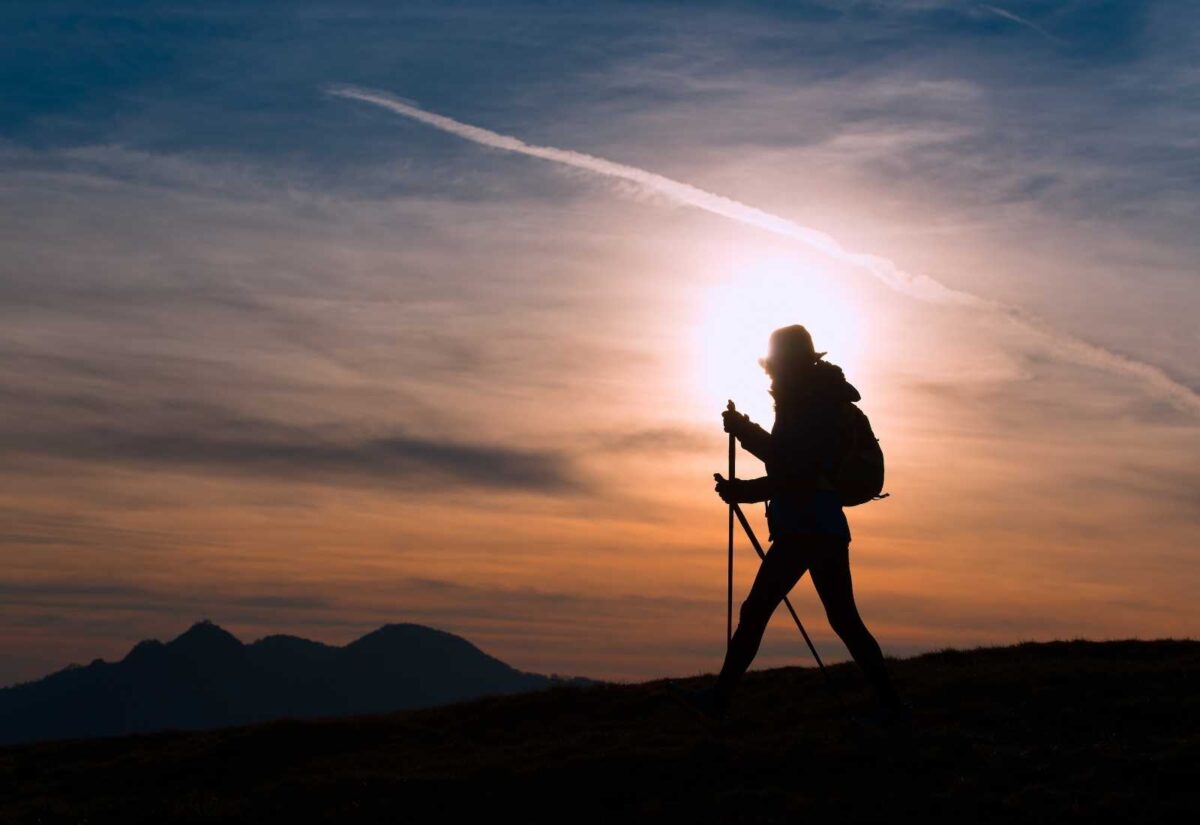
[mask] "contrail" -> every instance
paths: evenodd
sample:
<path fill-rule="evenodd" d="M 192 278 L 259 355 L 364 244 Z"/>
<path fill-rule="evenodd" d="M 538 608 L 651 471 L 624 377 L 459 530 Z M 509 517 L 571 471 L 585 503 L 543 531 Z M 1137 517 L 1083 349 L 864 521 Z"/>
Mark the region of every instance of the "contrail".
<path fill-rule="evenodd" d="M 1039 25 L 1027 19 L 1005 9 L 990 5 L 983 5 L 980 7 L 993 14 L 1025 27 L 1031 30 L 1054 43 L 1060 44 L 1064 43 L 1061 39 L 1055 36 Z"/>
<path fill-rule="evenodd" d="M 649 171 L 572 150 L 529 144 L 519 139 L 433 113 L 384 92 L 348 86 L 328 86 L 327 93 L 376 105 L 475 143 L 592 172 L 601 176 L 624 180 L 679 202 L 794 240 L 829 257 L 864 270 L 895 291 L 927 302 L 979 308 L 998 314 L 1028 334 L 1048 344 L 1075 362 L 1135 377 L 1161 392 L 1179 407 L 1200 414 L 1200 394 L 1173 379 L 1158 367 L 1126 357 L 1051 327 L 1048 323 L 1017 308 L 947 286 L 927 276 L 909 273 L 882 256 L 846 250 L 836 239 L 825 233 L 737 201 Z"/>

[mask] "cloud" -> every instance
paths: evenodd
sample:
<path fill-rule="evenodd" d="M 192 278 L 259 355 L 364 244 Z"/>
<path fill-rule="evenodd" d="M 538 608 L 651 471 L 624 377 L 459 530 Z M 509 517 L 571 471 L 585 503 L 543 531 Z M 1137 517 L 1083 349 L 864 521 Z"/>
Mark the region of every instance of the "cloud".
<path fill-rule="evenodd" d="M 1062 43 L 1061 39 L 1056 37 L 1039 25 L 1023 17 L 1002 8 L 990 5 L 982 5 L 981 8 L 995 15 L 1008 20 L 1035 32 L 1042 37 L 1053 43 Z"/>
<path fill-rule="evenodd" d="M 62 610 L 82 610 L 118 607 L 123 610 L 136 610 L 140 612 L 166 612 L 201 611 L 215 607 L 243 608 L 277 610 L 320 610 L 333 607 L 335 603 L 328 598 L 302 593 L 265 593 L 244 595 L 218 591 L 188 594 L 139 586 L 81 580 L 52 579 L 32 581 L 0 581 L 0 596 L 7 604 L 54 608 Z"/>
<path fill-rule="evenodd" d="M 1159 367 L 1136 360 L 1052 327 L 1049 323 L 1014 307 L 949 287 L 927 276 L 905 272 L 893 262 L 877 255 L 851 251 L 828 234 L 743 203 L 643 169 L 575 151 L 529 144 L 519 139 L 433 113 L 384 92 L 347 86 L 328 86 L 327 93 L 372 104 L 475 143 L 572 167 L 629 183 L 671 199 L 792 240 L 843 263 L 863 269 L 891 289 L 919 300 L 962 306 L 990 311 L 1063 357 L 1084 364 L 1135 377 L 1182 408 L 1200 414 L 1200 394 L 1171 378 Z"/>
<path fill-rule="evenodd" d="M 721 435 L 692 428 L 674 427 L 659 427 L 661 428 L 642 429 L 626 432 L 596 434 L 595 441 L 598 449 L 606 452 L 659 453 L 668 451 L 677 452 L 698 452 L 712 447 L 714 443 L 722 440 Z"/>
<path fill-rule="evenodd" d="M 24 582 L 0 581 L 0 596 L 6 603 L 52 601 L 81 599 L 88 600 L 123 600 L 133 597 L 144 597 L 149 592 L 143 588 L 124 585 L 82 581 L 50 581 Z"/>
<path fill-rule="evenodd" d="M 584 614 L 599 610 L 619 615 L 626 612 L 632 607 L 657 613 L 677 609 L 689 609 L 707 606 L 709 602 L 700 598 L 632 593 L 599 594 L 579 591 L 575 592 L 528 587 L 490 586 L 451 580 L 423 577 L 411 577 L 400 584 L 415 591 L 435 592 L 449 594 L 456 605 L 465 602 L 490 606 L 501 611 L 504 605 L 515 607 L 560 609 L 570 605 L 575 613 Z"/>
<path fill-rule="evenodd" d="M 55 512 L 43 506 L 30 508 L 0 507 L 0 546 L 26 549 L 58 547 L 101 549 L 119 546 L 125 551 L 174 549 L 195 538 L 184 539 L 166 530 L 135 529 L 118 525 L 107 524 L 103 520 L 81 512 L 82 508 L 67 513 Z"/>
<path fill-rule="evenodd" d="M 980 298 L 952 289 L 924 276 L 906 273 L 887 260 L 876 256 L 848 251 L 830 235 L 740 202 L 646 170 L 575 151 L 528 144 L 520 139 L 468 124 L 423 109 L 384 92 L 344 86 L 329 86 L 327 93 L 373 104 L 475 143 L 576 168 L 602 176 L 624 181 L 679 202 L 797 241 L 808 247 L 841 261 L 864 268 L 889 287 L 908 295 L 933 302 L 980 306 Z"/>
<path fill-rule="evenodd" d="M 567 457 L 551 451 L 521 449 L 427 438 L 398 433 L 352 438 L 260 421 L 238 422 L 224 432 L 143 431 L 102 427 L 46 432 L 11 432 L 0 435 L 0 452 L 11 456 L 53 458 L 167 468 L 171 470 L 200 470 L 251 474 L 281 481 L 330 479 L 380 481 L 417 489 L 465 485 L 545 492 L 562 492 L 580 487 Z"/>
<path fill-rule="evenodd" d="M 0 596 L 6 604 L 36 609 L 51 609 L 61 614 L 85 613 L 92 611 L 202 616 L 206 611 L 221 610 L 228 614 L 262 619 L 272 615 L 263 611 L 322 611 L 336 607 L 335 600 L 305 592 L 246 593 L 244 585 L 232 592 L 210 585 L 204 589 L 184 588 L 161 588 L 82 579 L 56 579 L 35 580 L 0 580 Z M 60 615 L 62 622 L 78 616 Z"/>

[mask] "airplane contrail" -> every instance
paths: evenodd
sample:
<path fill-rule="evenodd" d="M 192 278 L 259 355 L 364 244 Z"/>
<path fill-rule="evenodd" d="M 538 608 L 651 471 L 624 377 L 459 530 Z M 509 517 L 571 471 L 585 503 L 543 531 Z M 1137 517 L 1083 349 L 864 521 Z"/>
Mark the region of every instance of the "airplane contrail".
<path fill-rule="evenodd" d="M 995 15 L 1027 28 L 1042 36 L 1048 40 L 1057 44 L 1061 44 L 1064 42 L 1039 25 L 1028 19 L 1002 8 L 990 5 L 982 5 L 981 8 Z"/>
<path fill-rule="evenodd" d="M 1136 377 L 1169 398 L 1179 407 L 1200 414 L 1200 394 L 1169 376 L 1159 367 L 1124 356 L 1070 334 L 1055 329 L 1046 322 L 1015 307 L 947 286 L 927 276 L 907 272 L 885 257 L 849 250 L 828 234 L 743 203 L 649 171 L 572 150 L 537 145 L 426 110 L 381 91 L 336 85 L 324 88 L 328 94 L 372 104 L 475 143 L 588 171 L 597 175 L 627 181 L 671 199 L 798 242 L 833 259 L 861 268 L 895 291 L 931 303 L 957 305 L 992 311 L 1075 362 Z"/>

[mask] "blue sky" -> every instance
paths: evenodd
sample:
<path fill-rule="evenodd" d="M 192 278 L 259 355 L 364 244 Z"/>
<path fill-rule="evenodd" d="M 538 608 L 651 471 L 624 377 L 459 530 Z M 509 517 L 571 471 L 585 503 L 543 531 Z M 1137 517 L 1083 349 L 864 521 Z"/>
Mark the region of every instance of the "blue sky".
<path fill-rule="evenodd" d="M 723 517 L 706 481 L 722 453 L 716 415 L 730 391 L 761 420 L 770 414 L 747 357 L 744 377 L 712 356 L 765 343 L 772 308 L 796 306 L 858 383 L 887 448 L 897 494 L 884 511 L 852 513 L 865 613 L 894 651 L 1055 635 L 1195 635 L 1196 427 L 1198 272 L 1200 8 L 1188 3 L 831 2 L 758 4 L 419 3 L 317 4 L 9 4 L 0 14 L 0 309 L 2 490 L 0 684 L 177 631 L 202 613 L 248 636 L 283 630 L 338 641 L 385 621 L 414 620 L 456 631 L 524 668 L 627 677 L 714 667 L 724 620 L 717 542 Z M 886 290 L 854 268 L 619 182 L 487 148 L 321 90 L 337 82 L 382 90 L 471 125 L 653 171 L 831 234 L 843 244 L 1039 319 L 1042 325 L 1163 373 L 1174 395 L 1102 360 L 1085 363 L 988 315 L 926 305 Z M 763 662 L 791 662 L 791 639 L 777 631 Z"/>

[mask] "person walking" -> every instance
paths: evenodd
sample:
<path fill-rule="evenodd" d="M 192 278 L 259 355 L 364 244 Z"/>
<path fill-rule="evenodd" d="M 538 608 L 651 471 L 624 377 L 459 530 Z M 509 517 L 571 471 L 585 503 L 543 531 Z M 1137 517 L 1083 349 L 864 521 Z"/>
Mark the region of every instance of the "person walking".
<path fill-rule="evenodd" d="M 849 562 L 850 529 L 839 496 L 831 481 L 844 447 L 839 414 L 845 403 L 860 401 L 860 393 L 845 379 L 842 369 L 824 360 L 826 353 L 815 351 L 810 333 L 801 325 L 789 325 L 771 333 L 768 356 L 758 361 L 770 377 L 776 417 L 770 433 L 731 408 L 723 413 L 724 427 L 746 450 L 764 462 L 767 475 L 756 479 L 718 479 L 715 490 L 726 503 L 766 502 L 770 544 L 745 601 L 740 606 L 738 627 L 732 635 L 716 685 L 697 692 L 691 699 L 703 714 L 718 722 L 724 718 L 737 685 L 755 657 L 771 615 L 806 571 L 810 573 L 828 620 L 870 682 L 879 701 L 878 717 L 885 723 L 908 713 L 889 676 L 879 645 L 861 619 L 853 594 Z"/>

